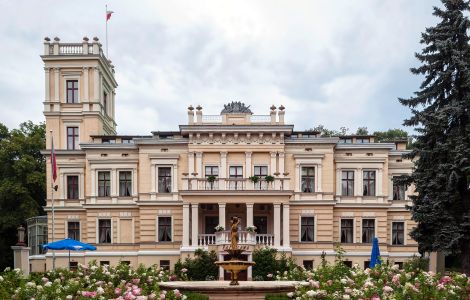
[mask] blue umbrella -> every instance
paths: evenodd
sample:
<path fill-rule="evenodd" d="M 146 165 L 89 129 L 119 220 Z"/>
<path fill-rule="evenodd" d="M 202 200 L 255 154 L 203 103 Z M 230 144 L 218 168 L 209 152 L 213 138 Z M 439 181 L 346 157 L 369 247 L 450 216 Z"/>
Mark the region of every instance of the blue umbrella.
<path fill-rule="evenodd" d="M 68 250 L 69 252 L 69 267 L 70 265 L 70 251 L 78 251 L 89 250 L 94 251 L 97 249 L 95 246 L 77 241 L 73 239 L 67 238 L 66 239 L 53 242 L 46 244 L 43 245 L 43 249 L 48 250 L 48 249 L 55 250 Z"/>
<path fill-rule="evenodd" d="M 377 238 L 374 238 L 373 243 L 372 249 L 370 262 L 369 264 L 369 268 L 374 268 L 377 264 L 381 264 L 380 256 L 380 252 Z"/>

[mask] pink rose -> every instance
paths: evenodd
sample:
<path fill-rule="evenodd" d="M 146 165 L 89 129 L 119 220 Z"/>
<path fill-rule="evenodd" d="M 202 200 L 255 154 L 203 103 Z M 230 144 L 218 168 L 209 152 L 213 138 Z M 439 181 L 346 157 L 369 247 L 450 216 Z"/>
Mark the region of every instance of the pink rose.
<path fill-rule="evenodd" d="M 115 292 L 116 295 L 120 295 L 122 291 L 121 288 L 115 288 L 114 292 Z"/>

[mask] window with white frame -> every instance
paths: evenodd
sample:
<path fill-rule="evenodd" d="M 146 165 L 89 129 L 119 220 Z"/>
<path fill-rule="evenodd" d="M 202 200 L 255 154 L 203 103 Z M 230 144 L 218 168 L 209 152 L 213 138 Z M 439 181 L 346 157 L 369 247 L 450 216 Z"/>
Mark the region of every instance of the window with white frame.
<path fill-rule="evenodd" d="M 254 171 L 253 176 L 255 176 L 259 178 L 260 180 L 257 181 L 254 185 L 255 189 L 266 189 L 267 187 L 266 183 L 264 180 L 264 179 L 268 174 L 268 167 L 266 166 L 254 166 Z"/>
<path fill-rule="evenodd" d="M 75 126 L 71 126 L 66 128 L 67 140 L 67 150 L 74 150 L 78 149 L 79 139 L 79 128 Z"/>
<path fill-rule="evenodd" d="M 314 217 L 312 216 L 304 216 L 302 217 L 301 217 L 300 238 L 301 242 L 314 242 L 314 228 L 315 230 Z"/>
<path fill-rule="evenodd" d="M 219 170 L 218 166 L 205 166 L 205 177 L 207 180 L 206 185 L 206 189 L 210 190 L 217 189 L 218 187 L 218 181 L 217 181 L 219 174 Z"/>
<path fill-rule="evenodd" d="M 399 177 L 393 177 L 393 200 L 405 200 L 405 196 L 406 186 L 403 184 L 396 182 L 395 179 Z"/>
<path fill-rule="evenodd" d="M 172 224 L 171 217 L 166 217 L 161 216 L 163 217 L 158 217 L 158 241 L 161 242 L 171 242 L 172 240 Z"/>
<path fill-rule="evenodd" d="M 111 192 L 110 190 L 111 184 L 110 172 L 108 171 L 98 171 L 98 197 L 110 197 Z"/>
<path fill-rule="evenodd" d="M 354 194 L 354 171 L 350 170 L 345 170 L 343 171 L 342 172 L 342 182 L 341 180 L 342 186 L 342 195 L 345 196 L 353 196 Z"/>
<path fill-rule="evenodd" d="M 111 235 L 111 219 L 99 219 L 98 222 L 98 243 L 103 244 L 110 243 L 112 242 Z"/>
<path fill-rule="evenodd" d="M 375 196 L 376 194 L 376 172 L 374 171 L 366 170 L 364 171 L 363 172 L 363 196 Z"/>
<path fill-rule="evenodd" d="M 80 239 L 80 223 L 77 221 L 68 221 L 67 224 L 68 238 L 73 239 L 79 241 Z"/>
<path fill-rule="evenodd" d="M 124 197 L 130 197 L 132 194 L 132 171 L 120 171 L 119 174 L 119 196 Z"/>
<path fill-rule="evenodd" d="M 301 191 L 304 193 L 314 193 L 315 191 L 315 167 L 302 167 L 301 172 Z"/>
<path fill-rule="evenodd" d="M 243 179 L 243 167 L 241 166 L 230 166 L 229 169 L 229 178 L 230 180 L 229 185 L 230 189 L 237 190 L 239 190 L 243 188 L 243 182 L 239 180 Z"/>
<path fill-rule="evenodd" d="M 362 243 L 372 243 L 375 236 L 375 219 L 362 219 Z"/>
<path fill-rule="evenodd" d="M 65 178 L 67 178 L 67 199 L 72 200 L 78 199 L 79 197 L 79 176 L 77 175 L 69 175 Z"/>
<path fill-rule="evenodd" d="M 392 245 L 404 245 L 404 222 L 392 222 Z"/>
<path fill-rule="evenodd" d="M 353 243 L 353 227 L 354 219 L 341 219 L 341 243 Z"/>
<path fill-rule="evenodd" d="M 161 193 L 171 193 L 172 189 L 172 182 L 171 167 L 158 167 L 158 192 Z"/>

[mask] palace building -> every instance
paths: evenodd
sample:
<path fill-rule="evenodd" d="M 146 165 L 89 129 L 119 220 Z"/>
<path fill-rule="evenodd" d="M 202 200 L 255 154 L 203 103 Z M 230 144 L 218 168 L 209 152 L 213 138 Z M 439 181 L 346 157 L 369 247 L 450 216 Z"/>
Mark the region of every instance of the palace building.
<path fill-rule="evenodd" d="M 124 261 L 132 264 L 159 265 L 172 268 L 177 260 L 193 254 L 197 248 L 215 250 L 222 261 L 225 255 L 224 246 L 230 243 L 228 230 L 232 216 L 241 217 L 239 244 L 245 246 L 247 259 L 252 260 L 252 250 L 261 247 L 273 247 L 293 257 L 299 265 L 312 266 L 320 264 L 323 253 L 328 261 L 334 259 L 336 242 L 344 249 L 347 263 L 365 265 L 369 262 L 373 237 L 378 237 L 382 257 L 398 263 L 418 254 L 417 245 L 408 234 L 415 224 L 405 206 L 411 204 L 409 197 L 413 190 L 393 183 L 393 177 L 411 173 L 413 163 L 401 157 L 406 151 L 406 141 L 379 143 L 371 136 L 323 137 L 317 132 L 295 130 L 294 125 L 284 123 L 287 110 L 284 106 L 266 108 L 265 115 L 256 115 L 245 103 L 235 102 L 225 104 L 218 115 L 206 115 L 201 106 L 187 108 L 187 123 L 175 127 L 175 131 L 155 131 L 148 135 L 130 136 L 117 134 L 115 112 L 117 84 L 113 65 L 104 55 L 98 38 L 89 41 L 86 37 L 81 43 L 61 43 L 57 37 L 52 41 L 46 38 L 44 44 L 45 89 L 44 110 L 47 133 L 46 148 L 43 152 L 47 159 L 47 187 L 51 186 L 50 148 L 53 135 L 58 168 L 57 191 L 47 190 L 48 240 L 52 242 L 52 198 L 54 198 L 55 224 L 54 240 L 70 237 L 97 246 L 97 251 L 73 252 L 71 264 L 86 263 L 92 260 L 111 265 Z M 32 272 L 52 268 L 52 253 L 30 255 Z M 68 266 L 68 253 L 56 251 L 56 266 Z M 251 278 L 250 269 L 246 277 Z"/>

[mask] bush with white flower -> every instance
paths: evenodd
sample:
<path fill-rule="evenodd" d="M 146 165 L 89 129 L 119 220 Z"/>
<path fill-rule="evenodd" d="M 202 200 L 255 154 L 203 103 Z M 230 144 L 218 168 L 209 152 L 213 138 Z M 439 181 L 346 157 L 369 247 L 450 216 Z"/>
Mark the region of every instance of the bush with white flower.
<path fill-rule="evenodd" d="M 33 299 L 38 300 L 59 299 L 74 300 L 97 299 L 115 299 L 119 300 L 130 299 L 142 300 L 147 299 L 188 299 L 179 290 L 169 291 L 161 291 L 158 282 L 169 281 L 170 273 L 156 266 L 148 267 L 140 266 L 135 269 L 126 264 L 122 263 L 114 267 L 106 266 L 97 266 L 95 262 L 87 265 L 79 265 L 76 271 L 70 271 L 66 269 L 58 269 L 41 274 L 35 273 L 25 277 L 19 270 L 5 269 L 0 275 L 1 280 L 0 289 L 0 299 L 29 300 Z"/>

